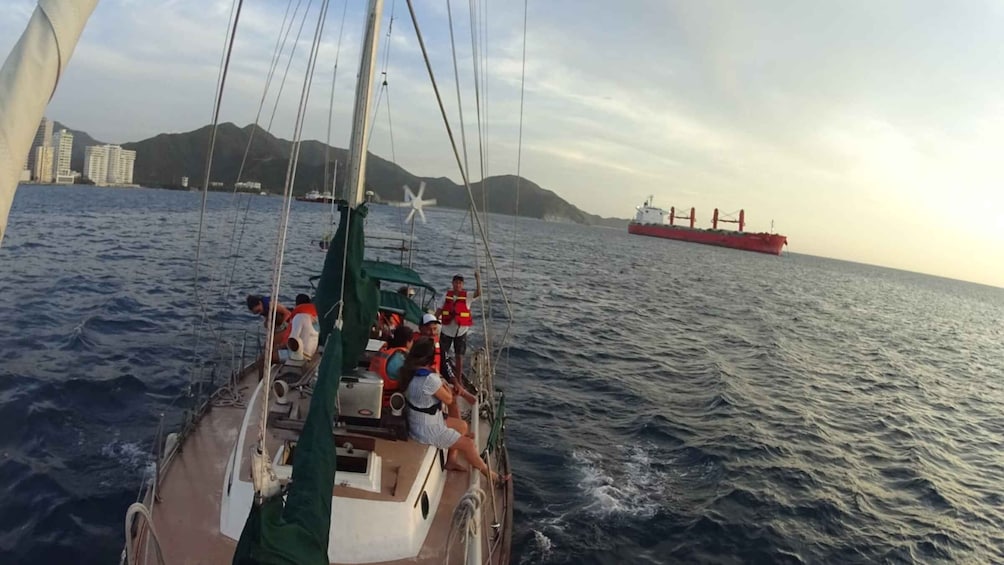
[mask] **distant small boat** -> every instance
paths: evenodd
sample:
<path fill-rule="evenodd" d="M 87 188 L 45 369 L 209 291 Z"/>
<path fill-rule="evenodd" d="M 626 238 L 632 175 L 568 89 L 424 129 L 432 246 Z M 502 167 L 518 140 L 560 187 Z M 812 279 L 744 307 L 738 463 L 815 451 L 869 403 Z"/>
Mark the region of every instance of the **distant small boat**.
<path fill-rule="evenodd" d="M 745 210 L 740 210 L 738 220 L 719 219 L 719 210 L 715 209 L 711 229 L 695 228 L 695 208 L 690 208 L 689 215 L 677 215 L 675 208 L 671 208 L 669 213 L 652 205 L 652 196 L 641 206 L 637 207 L 636 218 L 627 226 L 630 234 L 656 237 L 776 255 L 780 255 L 783 247 L 787 242 L 786 236 L 772 233 L 751 233 L 743 231 L 745 226 Z M 718 223 L 737 223 L 739 227 L 738 231 L 718 229 Z M 686 221 L 690 226 L 676 225 L 676 221 Z"/>
<path fill-rule="evenodd" d="M 322 203 L 332 203 L 335 199 L 331 193 L 326 193 L 322 194 L 316 190 L 308 192 L 305 196 L 296 197 L 296 200 L 300 201 Z"/>

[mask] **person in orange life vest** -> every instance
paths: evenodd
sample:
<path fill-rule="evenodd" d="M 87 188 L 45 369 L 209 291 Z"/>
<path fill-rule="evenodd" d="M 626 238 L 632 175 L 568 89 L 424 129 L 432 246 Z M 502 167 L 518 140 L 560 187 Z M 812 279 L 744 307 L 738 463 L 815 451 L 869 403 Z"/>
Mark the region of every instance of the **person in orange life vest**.
<path fill-rule="evenodd" d="M 413 330 L 405 325 L 396 327 L 390 341 L 383 345 L 379 351 L 373 356 L 368 369 L 382 378 L 384 383 L 384 401 L 385 405 L 389 404 L 389 397 L 391 393 L 398 391 L 400 380 L 399 372 L 409 349 L 417 336 Z"/>
<path fill-rule="evenodd" d="M 389 340 L 393 333 L 394 329 L 403 324 L 404 320 L 403 315 L 397 312 L 381 311 L 378 320 L 378 328 L 381 335 Z M 398 289 L 397 293 L 410 299 L 415 295 L 415 290 L 407 286 L 403 286 Z"/>
<path fill-rule="evenodd" d="M 305 294 L 298 294 L 295 301 L 296 305 L 291 313 L 291 328 L 290 337 L 296 337 L 301 347 L 301 352 L 308 360 L 316 353 L 319 335 L 319 323 L 316 308 L 312 303 L 310 297 Z"/>
<path fill-rule="evenodd" d="M 246 301 L 249 311 L 264 318 L 263 324 L 268 329 L 272 308 L 276 313 L 276 318 L 273 339 L 273 348 L 271 356 L 272 362 L 280 361 L 278 350 L 285 347 L 291 328 L 290 322 L 292 317 L 291 312 L 277 301 L 272 301 L 270 296 L 248 295 Z"/>
<path fill-rule="evenodd" d="M 423 317 L 420 329 L 422 336 L 430 338 L 434 342 L 435 358 L 433 364 L 435 371 L 446 378 L 456 394 L 460 396 L 473 405 L 476 401 L 475 397 L 462 386 L 460 379 L 452 379 L 448 377 L 453 375 L 453 370 L 446 370 L 449 363 L 445 358 L 439 343 L 441 323 L 434 315 L 426 313 Z M 460 418 L 460 409 L 456 402 L 448 405 L 448 415 L 455 418 Z"/>
<path fill-rule="evenodd" d="M 408 408 L 407 415 L 410 437 L 417 442 L 448 450 L 446 465 L 449 470 L 466 471 L 467 467 L 458 461 L 458 452 L 462 452 L 466 460 L 494 484 L 510 481 L 511 475 L 500 476 L 489 468 L 485 461 L 481 458 L 476 445 L 468 433 L 468 424 L 462 420 L 451 417 L 443 418 L 441 414 L 443 403 L 448 406 L 456 403 L 455 395 L 449 386 L 442 381 L 440 375 L 432 370 L 435 353 L 434 341 L 424 335 L 414 343 L 401 370 L 402 383 Z"/>
<path fill-rule="evenodd" d="M 475 271 L 476 289 L 469 297 L 464 288 L 464 278 L 459 273 L 452 278 L 452 288 L 446 292 L 440 317 L 442 321 L 441 338 L 444 356 L 453 347 L 457 375 L 463 376 L 463 359 L 467 346 L 467 334 L 473 322 L 469 304 L 481 296 L 481 282 L 479 273 Z"/>

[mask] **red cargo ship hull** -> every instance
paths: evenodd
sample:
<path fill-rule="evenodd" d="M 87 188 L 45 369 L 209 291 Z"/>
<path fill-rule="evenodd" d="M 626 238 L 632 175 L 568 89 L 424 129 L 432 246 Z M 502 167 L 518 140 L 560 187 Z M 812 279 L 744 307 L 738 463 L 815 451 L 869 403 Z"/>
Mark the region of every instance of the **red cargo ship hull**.
<path fill-rule="evenodd" d="M 628 232 L 632 234 L 663 238 L 770 254 L 780 255 L 782 248 L 787 242 L 786 236 L 774 234 L 695 229 L 665 225 L 643 224 L 633 222 L 628 225 Z"/>

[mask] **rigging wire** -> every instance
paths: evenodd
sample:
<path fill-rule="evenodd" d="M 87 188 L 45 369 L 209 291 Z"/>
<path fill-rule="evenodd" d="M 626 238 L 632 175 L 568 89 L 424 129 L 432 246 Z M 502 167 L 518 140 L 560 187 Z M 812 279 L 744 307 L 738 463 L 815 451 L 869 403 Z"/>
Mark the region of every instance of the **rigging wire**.
<path fill-rule="evenodd" d="M 284 86 L 287 80 L 291 64 L 313 0 L 308 0 L 297 34 L 290 52 L 280 85 L 278 93 L 270 115 L 269 121 L 265 131 L 271 133 L 273 123 Z M 235 250 L 232 254 L 233 259 L 228 279 L 226 294 L 228 298 L 234 277 L 249 213 L 251 201 L 249 197 L 245 210 L 242 229 L 238 238 Z M 289 33 L 292 28 L 301 0 L 298 3 L 282 41 L 283 49 L 287 43 Z M 267 82 L 263 100 L 267 95 L 269 87 Z M 229 299 L 224 298 L 224 306 Z M 256 125 L 260 120 L 256 117 Z"/>
<path fill-rule="evenodd" d="M 406 0 L 427 71 L 431 82 L 444 123 L 454 156 L 464 182 L 472 207 L 475 205 L 469 179 L 463 165 L 454 136 L 432 68 L 428 53 L 414 9 L 412 0 Z M 501 284 L 501 278 L 487 239 L 487 235 L 480 218 L 477 214 L 473 214 L 476 223 L 487 252 L 486 257 L 496 280 L 499 284 L 501 295 L 507 311 L 507 315 L 511 318 L 512 309 L 507 294 Z M 489 349 L 487 363 L 491 366 L 491 353 Z"/>
<path fill-rule="evenodd" d="M 516 303 L 517 283 L 517 242 L 519 211 L 519 200 L 521 184 L 521 167 L 523 132 L 525 96 L 526 50 L 528 0 L 524 0 L 522 55 L 520 93 L 520 104 L 518 134 L 516 171 L 515 204 L 513 219 L 512 253 L 511 258 L 511 272 L 512 300 Z M 511 318 L 502 339 L 500 347 L 505 347 L 506 355 L 506 375 L 508 376 L 510 368 L 511 347 L 507 346 L 507 342 L 512 325 Z"/>
<path fill-rule="evenodd" d="M 388 72 L 391 47 L 392 44 L 390 40 L 393 30 L 393 24 L 395 20 L 396 6 L 396 0 L 393 1 L 390 14 L 388 28 L 386 35 L 387 41 L 385 40 L 384 57 L 381 74 L 382 80 L 376 99 L 374 106 L 373 114 L 370 124 L 371 131 L 375 128 L 381 107 L 381 102 L 385 100 L 388 114 L 388 122 L 392 163 L 397 164 L 390 105 L 389 94 Z M 367 152 L 372 142 L 372 135 L 367 138 Z"/>
<path fill-rule="evenodd" d="M 451 2 L 447 0 L 447 11 L 450 35 L 451 50 L 459 120 L 459 126 L 461 137 L 461 144 L 464 161 L 464 169 L 469 173 L 470 169 L 469 158 L 466 136 L 466 128 L 463 110 L 463 102 L 461 93 L 457 53 L 456 49 Z M 480 274 L 480 260 L 478 252 L 477 232 L 475 228 L 475 222 L 474 215 L 478 214 L 472 197 L 471 201 L 470 212 L 471 231 L 473 243 L 472 247 L 476 272 Z M 486 331 L 486 340 L 488 335 Z"/>
<path fill-rule="evenodd" d="M 279 231 L 273 264 L 272 302 L 270 306 L 270 317 L 265 350 L 263 356 L 263 387 L 264 397 L 258 438 L 259 442 L 258 447 L 260 453 L 264 454 L 264 459 L 268 461 L 266 444 L 267 420 L 271 387 L 271 355 L 274 345 L 277 310 L 274 306 L 277 304 L 288 229 L 292 198 L 292 191 L 295 180 L 301 143 L 302 130 L 322 34 L 330 0 L 323 0 L 319 11 L 318 20 L 305 73 L 293 135 L 290 159 L 288 163 L 284 191 L 284 211 L 280 220 Z"/>
<path fill-rule="evenodd" d="M 209 181 L 218 126 L 220 109 L 238 24 L 244 0 L 235 0 L 236 7 L 232 4 L 232 20 L 228 27 L 228 37 L 221 62 L 221 70 L 219 74 L 216 94 L 214 102 L 212 126 L 207 153 L 198 229 L 194 267 L 194 295 L 199 308 L 200 320 L 193 332 L 193 368 L 190 374 L 189 391 L 190 395 L 196 381 L 198 352 L 202 330 L 208 318 L 207 305 L 199 286 L 202 243 L 208 197 Z"/>
<path fill-rule="evenodd" d="M 324 184 L 325 190 L 328 186 L 329 180 L 329 168 L 330 158 L 332 118 L 338 71 L 340 56 L 340 52 L 343 36 L 348 4 L 348 0 L 344 1 L 343 10 L 337 43 L 332 78 L 327 125 L 325 149 L 324 180 Z M 335 195 L 335 187 L 331 185 L 332 197 Z M 337 164 L 334 171 L 337 177 Z M 331 223 L 334 220 L 332 211 Z"/>
<path fill-rule="evenodd" d="M 482 71 L 480 58 L 481 52 L 480 37 L 478 33 L 478 12 L 476 0 L 469 0 L 470 8 L 472 53 L 476 114 L 478 129 L 479 153 L 479 161 L 482 195 L 482 213 L 486 220 L 485 230 L 490 242 L 490 222 L 488 222 L 488 202 L 486 181 L 487 159 L 486 153 L 487 135 L 487 113 L 482 117 L 481 89 L 479 84 L 482 79 Z"/>
<path fill-rule="evenodd" d="M 234 196 L 238 195 L 236 184 L 241 179 L 257 127 L 260 122 L 261 114 L 279 61 L 288 41 L 289 34 L 293 26 L 303 0 L 299 0 L 290 18 L 289 9 L 293 0 L 289 0 L 286 12 L 277 38 L 265 83 L 254 122 L 245 150 L 235 183 Z M 248 220 L 252 196 L 248 195 L 244 209 L 243 219 L 238 237 L 233 238 L 237 225 L 237 217 L 240 213 L 239 198 L 235 203 L 235 215 L 231 239 L 231 247 L 229 256 L 232 260 L 229 271 L 226 275 L 221 274 L 223 290 L 220 294 L 220 307 L 224 309 L 230 300 L 230 295 L 238 261 L 240 257 L 240 251 Z M 220 321 L 215 333 L 217 338 L 215 348 L 218 353 L 224 341 L 222 327 L 224 322 Z M 308 14 L 310 3 L 303 14 L 304 22 Z M 288 74 L 289 66 L 283 76 L 284 84 Z M 287 19 L 290 25 L 286 26 Z M 238 366 L 237 370 L 243 369 Z M 300 27 L 302 31 L 303 22 Z"/>
<path fill-rule="evenodd" d="M 481 213 L 484 219 L 484 226 L 486 237 L 485 245 L 487 250 L 490 240 L 490 218 L 488 214 L 487 146 L 488 140 L 487 115 L 487 98 L 482 104 L 481 89 L 478 84 L 483 82 L 486 90 L 486 74 L 481 60 L 482 56 L 487 60 L 487 0 L 486 0 L 484 13 L 478 10 L 479 5 L 476 0 L 470 0 L 471 33 L 476 113 L 478 129 L 479 160 L 482 200 L 482 209 Z M 483 310 L 483 317 L 486 344 L 488 348 L 492 350 L 491 335 L 488 331 L 492 316 L 491 303 L 491 285 L 486 285 L 485 298 L 481 300 L 483 305 L 487 305 Z M 483 20 L 485 28 L 484 33 L 479 33 L 478 25 L 481 13 L 485 14 Z M 472 212 L 477 214 L 477 209 Z"/>
<path fill-rule="evenodd" d="M 289 12 L 293 0 L 289 0 L 277 38 L 262 94 L 255 117 L 254 125 L 251 129 L 235 182 L 234 193 L 237 194 L 237 185 L 242 179 L 243 174 L 254 138 L 259 126 L 261 115 L 279 60 L 287 42 L 289 31 L 291 30 L 302 1 L 298 0 L 291 18 Z M 224 290 L 221 299 L 223 308 L 229 301 L 231 290 L 242 241 L 249 213 L 252 195 L 248 195 L 247 203 L 244 209 L 244 214 L 240 238 L 235 238 L 237 219 L 241 208 L 237 205 L 234 221 L 234 229 L 231 236 L 230 256 L 232 260 L 230 271 L 227 276 Z M 289 24 L 287 29 L 287 20 Z"/>

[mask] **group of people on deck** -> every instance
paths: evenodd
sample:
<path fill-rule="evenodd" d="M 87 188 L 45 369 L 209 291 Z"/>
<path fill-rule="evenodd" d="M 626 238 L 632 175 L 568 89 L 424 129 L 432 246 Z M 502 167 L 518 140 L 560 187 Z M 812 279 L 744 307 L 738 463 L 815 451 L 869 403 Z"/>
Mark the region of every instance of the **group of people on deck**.
<path fill-rule="evenodd" d="M 307 294 L 297 294 L 292 312 L 278 302 L 274 302 L 275 318 L 275 329 L 273 334 L 272 363 L 288 360 L 300 361 L 312 358 L 318 348 L 319 322 L 316 308 Z M 246 301 L 249 311 L 264 318 L 263 322 L 266 328 L 270 326 L 272 303 L 271 296 L 248 295 Z"/>
<path fill-rule="evenodd" d="M 382 312 L 375 328 L 387 340 L 370 361 L 369 369 L 384 380 L 385 403 L 393 392 L 403 392 L 408 408 L 409 436 L 415 441 L 448 450 L 447 468 L 463 471 L 467 469 L 457 461 L 459 452 L 490 481 L 497 482 L 500 478 L 481 458 L 468 425 L 461 417 L 457 399 L 462 398 L 473 405 L 477 399 L 463 385 L 463 359 L 466 349 L 468 332 L 473 323 L 469 303 L 481 295 L 480 275 L 475 272 L 476 290 L 470 295 L 465 291 L 463 275 L 455 275 L 439 311 L 440 317 L 430 313 L 424 314 L 416 331 L 405 323 L 402 315 L 392 312 Z M 317 312 L 307 295 L 297 295 L 296 306 L 292 312 L 277 303 L 273 306 L 276 313 L 275 347 L 287 347 L 290 359 L 312 358 L 317 348 Z M 271 302 L 267 296 L 249 295 L 246 304 L 252 313 L 263 316 L 268 328 Z M 410 298 L 415 294 L 411 288 L 404 287 L 399 291 Z M 272 361 L 284 360 L 277 349 Z M 454 354 L 452 360 L 445 357 L 451 348 Z"/>

